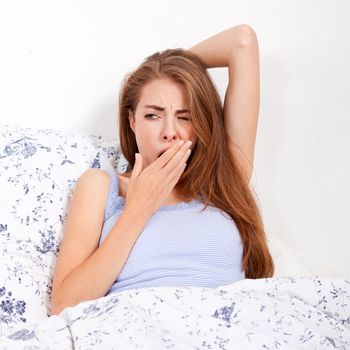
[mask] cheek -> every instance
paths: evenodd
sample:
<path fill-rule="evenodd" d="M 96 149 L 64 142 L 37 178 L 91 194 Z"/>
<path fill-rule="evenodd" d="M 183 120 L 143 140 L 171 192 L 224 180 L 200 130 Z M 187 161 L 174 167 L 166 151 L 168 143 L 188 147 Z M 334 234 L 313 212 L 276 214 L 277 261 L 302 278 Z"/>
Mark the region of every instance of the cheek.
<path fill-rule="evenodd" d="M 194 144 L 197 140 L 198 139 L 196 134 L 195 133 L 193 128 L 191 128 L 188 132 L 188 139 L 192 141 L 193 143 Z"/>
<path fill-rule="evenodd" d="M 144 123 L 140 123 L 136 126 L 135 130 L 135 134 L 136 140 L 139 146 L 142 144 L 146 143 L 148 138 L 149 139 L 153 137 L 154 131 L 146 125 L 142 124 Z"/>
<path fill-rule="evenodd" d="M 154 145 L 156 138 L 155 131 L 150 128 L 143 127 L 136 130 L 136 142 L 138 146 L 139 151 L 142 155 L 145 160 L 149 162 L 150 162 L 153 155 L 157 150 L 153 150 Z"/>

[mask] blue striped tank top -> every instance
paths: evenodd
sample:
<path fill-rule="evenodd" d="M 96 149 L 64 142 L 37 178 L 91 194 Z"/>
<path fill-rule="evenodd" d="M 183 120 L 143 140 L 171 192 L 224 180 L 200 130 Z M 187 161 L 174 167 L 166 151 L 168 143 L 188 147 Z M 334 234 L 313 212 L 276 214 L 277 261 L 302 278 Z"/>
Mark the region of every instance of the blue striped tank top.
<path fill-rule="evenodd" d="M 136 241 L 120 274 L 106 294 L 136 288 L 164 286 L 189 286 L 214 288 L 223 285 L 230 284 L 245 278 L 245 273 L 241 269 L 243 246 L 236 224 L 228 214 L 217 208 L 209 206 L 203 211 L 204 205 L 195 199 L 190 202 L 182 202 L 172 205 L 161 206 L 151 217 Z M 99 242 L 100 246 L 113 227 L 125 206 L 125 198 L 119 195 L 119 180 L 115 170 L 108 170 L 111 176 L 110 188 L 105 208 L 104 222 Z"/>

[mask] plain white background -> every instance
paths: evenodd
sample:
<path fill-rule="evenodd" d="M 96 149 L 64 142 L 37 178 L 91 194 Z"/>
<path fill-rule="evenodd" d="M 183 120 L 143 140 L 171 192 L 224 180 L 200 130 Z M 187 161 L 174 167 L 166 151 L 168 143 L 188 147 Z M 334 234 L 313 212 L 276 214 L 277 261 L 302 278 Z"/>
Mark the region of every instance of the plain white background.
<path fill-rule="evenodd" d="M 0 29 L 1 35 L 0 58 L 0 113 L 2 122 L 37 128 L 51 128 L 76 132 L 99 134 L 110 139 L 118 138 L 117 120 L 119 88 L 125 74 L 136 68 L 146 56 L 156 51 L 178 47 L 188 48 L 200 41 L 232 26 L 245 23 L 254 29 L 258 37 L 260 54 L 261 99 L 252 184 L 259 199 L 267 233 L 272 237 L 279 237 L 296 250 L 304 260 L 317 265 L 323 275 L 350 275 L 350 231 L 349 227 L 350 167 L 349 111 L 350 107 L 350 38 L 350 5 L 348 1 L 258 1 L 127 1 L 37 1 L 0 1 Z M 228 82 L 227 69 L 219 68 L 210 70 L 222 98 Z"/>

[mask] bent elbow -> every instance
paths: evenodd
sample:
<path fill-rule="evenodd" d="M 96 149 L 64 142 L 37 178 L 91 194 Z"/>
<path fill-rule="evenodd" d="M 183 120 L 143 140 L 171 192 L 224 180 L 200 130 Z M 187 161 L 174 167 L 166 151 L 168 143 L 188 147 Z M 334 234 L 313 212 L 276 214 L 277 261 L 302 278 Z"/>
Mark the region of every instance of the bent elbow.
<path fill-rule="evenodd" d="M 238 37 L 238 47 L 241 48 L 249 48 L 257 45 L 257 36 L 253 28 L 250 26 L 246 24 L 235 26 L 236 34 Z"/>
<path fill-rule="evenodd" d="M 51 305 L 51 316 L 55 315 L 59 315 L 64 308 L 56 303 L 57 302 L 52 302 Z"/>
<path fill-rule="evenodd" d="M 57 289 L 55 293 L 54 291 L 51 296 L 51 316 L 60 314 L 67 305 L 64 304 L 60 299 L 57 294 Z"/>

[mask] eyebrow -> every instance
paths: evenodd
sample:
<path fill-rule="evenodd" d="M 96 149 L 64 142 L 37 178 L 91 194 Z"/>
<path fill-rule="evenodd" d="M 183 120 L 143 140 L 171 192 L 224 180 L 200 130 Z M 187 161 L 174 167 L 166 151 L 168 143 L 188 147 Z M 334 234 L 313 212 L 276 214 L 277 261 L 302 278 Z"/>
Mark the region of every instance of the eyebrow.
<path fill-rule="evenodd" d="M 145 105 L 144 108 L 151 108 L 158 111 L 165 111 L 165 108 L 160 106 L 154 105 Z M 188 112 L 191 112 L 187 109 L 180 109 L 176 111 L 176 114 Z"/>

